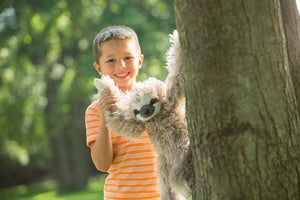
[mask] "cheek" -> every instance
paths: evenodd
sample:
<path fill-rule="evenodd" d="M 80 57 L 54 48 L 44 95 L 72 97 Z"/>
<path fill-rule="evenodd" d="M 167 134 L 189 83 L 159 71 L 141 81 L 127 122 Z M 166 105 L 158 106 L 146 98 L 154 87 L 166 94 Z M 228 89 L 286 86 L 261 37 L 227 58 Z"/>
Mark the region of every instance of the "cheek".
<path fill-rule="evenodd" d="M 104 65 L 103 69 L 103 73 L 108 74 L 109 74 L 113 73 L 114 67 L 111 65 Z"/>
<path fill-rule="evenodd" d="M 135 66 L 135 61 L 131 60 L 127 61 L 126 62 L 126 66 L 131 68 Z"/>
<path fill-rule="evenodd" d="M 136 59 L 131 59 L 127 61 L 128 65 L 136 66 L 139 65 L 139 60 L 135 58 Z"/>
<path fill-rule="evenodd" d="M 139 65 L 140 66 L 138 61 L 134 61 L 136 62 L 132 62 L 130 65 L 130 67 L 132 71 L 136 71 L 136 73 L 139 69 Z"/>

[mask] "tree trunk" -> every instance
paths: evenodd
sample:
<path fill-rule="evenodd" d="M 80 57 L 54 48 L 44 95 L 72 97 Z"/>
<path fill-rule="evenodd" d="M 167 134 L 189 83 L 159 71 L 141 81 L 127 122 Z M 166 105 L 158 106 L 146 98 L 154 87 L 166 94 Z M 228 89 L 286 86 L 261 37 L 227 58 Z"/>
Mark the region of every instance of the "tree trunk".
<path fill-rule="evenodd" d="M 70 145 L 70 153 L 73 173 L 74 173 L 73 181 L 75 182 L 74 188 L 79 189 L 85 188 L 87 184 L 90 173 L 89 174 L 89 169 L 94 169 L 94 165 L 93 167 L 90 156 L 90 152 L 86 144 L 85 126 L 84 119 L 85 115 L 84 115 L 86 107 L 85 108 L 86 103 L 80 100 L 84 95 L 80 95 L 80 97 L 76 99 L 73 99 L 72 104 L 72 109 L 71 113 L 72 117 L 70 137 L 72 138 L 72 142 Z"/>
<path fill-rule="evenodd" d="M 56 80 L 52 80 L 51 78 L 47 77 L 47 88 L 46 93 L 48 101 L 48 104 L 46 108 L 46 125 L 48 133 L 49 138 L 51 142 L 52 151 L 54 159 L 55 170 L 55 174 L 60 186 L 60 190 L 69 190 L 72 182 L 72 174 L 70 170 L 71 167 L 68 161 L 68 155 L 67 146 L 65 143 L 65 135 L 63 130 L 62 115 L 61 109 L 61 105 L 58 104 L 56 96 L 60 81 Z"/>
<path fill-rule="evenodd" d="M 56 177 L 59 183 L 59 191 L 65 191 L 78 189 L 82 189 L 86 187 L 89 176 L 90 157 L 89 154 L 88 149 L 85 145 L 85 138 L 84 115 L 85 109 L 84 105 L 81 101 L 81 96 L 77 87 L 78 98 L 72 100 L 71 111 L 70 113 L 63 112 L 63 108 L 66 103 L 66 101 L 58 99 L 58 90 L 61 80 L 53 80 L 48 77 L 47 80 L 47 95 L 48 103 L 46 111 L 46 115 L 47 129 L 49 133 L 49 137 L 51 141 L 53 154 L 55 165 L 55 171 Z M 69 94 L 65 94 L 66 97 Z"/>
<path fill-rule="evenodd" d="M 185 77 L 187 104 L 187 117 L 192 146 L 195 173 L 193 193 L 193 199 L 213 200 L 230 199 L 259 199 L 263 200 L 274 199 L 300 199 L 300 143 L 296 95 L 290 71 L 291 62 L 290 56 L 296 48 L 298 53 L 300 46 L 293 46 L 294 50 L 288 49 L 286 27 L 283 23 L 282 8 L 286 1 L 272 0 L 253 1 L 249 0 L 237 1 L 197 0 L 175 0 L 175 11 L 181 46 Z M 293 4 L 296 5 L 294 0 L 290 0 Z"/>
<path fill-rule="evenodd" d="M 300 112 L 300 106 L 299 108 L 300 102 L 300 18 L 299 13 L 297 9 L 295 9 L 297 6 L 295 1 L 293 0 L 285 1 L 287 0 L 280 0 L 281 4 L 283 23 L 284 27 L 284 31 L 286 39 L 286 43 L 289 63 L 290 70 L 293 83 L 295 91 L 295 93 L 297 101 L 298 111 L 298 115 Z"/>

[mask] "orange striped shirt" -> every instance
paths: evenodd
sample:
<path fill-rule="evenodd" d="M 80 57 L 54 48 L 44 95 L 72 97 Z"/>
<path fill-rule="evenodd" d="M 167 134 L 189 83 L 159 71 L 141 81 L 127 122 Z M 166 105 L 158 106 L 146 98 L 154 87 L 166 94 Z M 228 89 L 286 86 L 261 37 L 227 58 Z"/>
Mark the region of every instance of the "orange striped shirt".
<path fill-rule="evenodd" d="M 158 187 L 158 177 L 156 159 L 157 156 L 152 146 L 149 141 L 147 133 L 145 134 L 139 139 L 133 140 L 129 140 L 122 136 L 114 135 L 116 134 L 111 133 L 114 155 L 113 161 L 108 171 L 109 174 L 105 182 L 104 191 L 104 200 L 158 200 L 160 197 Z M 96 140 L 99 128 L 99 116 L 96 102 L 92 102 L 92 104 L 87 108 L 85 117 L 86 125 L 86 133 L 87 145 L 90 146 L 91 142 Z"/>

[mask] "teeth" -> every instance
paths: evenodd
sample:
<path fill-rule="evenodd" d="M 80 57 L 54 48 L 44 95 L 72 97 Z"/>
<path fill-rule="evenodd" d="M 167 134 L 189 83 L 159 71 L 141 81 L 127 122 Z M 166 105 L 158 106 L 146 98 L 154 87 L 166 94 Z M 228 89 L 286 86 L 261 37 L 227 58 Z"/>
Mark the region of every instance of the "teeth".
<path fill-rule="evenodd" d="M 127 73 L 115 74 L 115 76 L 122 78 L 127 76 L 128 75 L 128 71 Z"/>

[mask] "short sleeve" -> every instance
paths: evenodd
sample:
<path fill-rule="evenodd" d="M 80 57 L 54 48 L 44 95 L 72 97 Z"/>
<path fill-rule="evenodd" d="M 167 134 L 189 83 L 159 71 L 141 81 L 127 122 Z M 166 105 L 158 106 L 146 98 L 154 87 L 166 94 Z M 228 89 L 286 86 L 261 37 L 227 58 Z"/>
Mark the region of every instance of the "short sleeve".
<path fill-rule="evenodd" d="M 97 102 L 92 102 L 88 107 L 86 110 L 85 116 L 86 134 L 86 138 L 87 146 L 91 147 L 90 146 L 91 143 L 96 140 L 99 129 L 99 125 L 100 119 L 97 107 Z"/>

